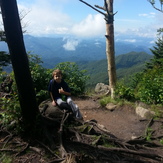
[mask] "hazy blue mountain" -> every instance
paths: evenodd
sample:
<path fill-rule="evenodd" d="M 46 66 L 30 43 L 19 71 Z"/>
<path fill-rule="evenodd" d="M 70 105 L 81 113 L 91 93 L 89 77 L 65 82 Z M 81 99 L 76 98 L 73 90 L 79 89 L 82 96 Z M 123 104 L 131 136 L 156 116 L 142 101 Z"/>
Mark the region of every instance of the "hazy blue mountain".
<path fill-rule="evenodd" d="M 25 35 L 24 38 L 25 46 L 27 51 L 40 56 L 45 60 L 46 64 L 52 64 L 48 61 L 52 62 L 53 65 L 59 62 L 68 61 L 90 61 L 97 60 L 106 59 L 106 46 L 105 37 L 101 38 L 87 39 L 78 39 L 71 37 L 52 37 L 54 38 L 46 37 L 36 37 L 29 35 Z M 150 53 L 149 46 L 150 46 L 149 42 L 151 41 L 147 38 L 135 38 L 140 41 L 129 43 L 125 42 L 127 41 L 121 41 L 116 38 L 114 39 L 119 41 L 115 41 L 115 56 L 122 54 L 128 53 L 132 51 L 139 52 L 143 51 L 149 53 Z M 6 43 L 2 42 L 0 42 L 0 50 L 4 50 L 8 51 Z"/>
<path fill-rule="evenodd" d="M 27 51 L 30 51 L 36 54 L 40 55 L 44 58 L 53 58 L 58 57 L 65 60 L 66 59 L 71 58 L 75 60 L 97 60 L 106 58 L 105 50 L 106 48 L 105 38 L 95 39 L 87 39 L 83 40 L 72 38 L 62 38 L 64 37 L 57 38 L 37 37 L 29 36 L 31 35 L 25 35 L 24 38 Z M 115 42 L 115 55 L 123 54 L 132 51 L 141 52 L 139 51 L 149 52 L 149 48 L 145 44 L 129 43 L 118 41 L 119 42 Z"/>
<path fill-rule="evenodd" d="M 105 38 L 83 39 L 78 39 L 71 37 L 52 37 L 54 38 L 46 37 L 37 37 L 26 35 L 24 37 L 25 46 L 27 51 L 39 55 L 42 59 L 44 67 L 49 68 L 54 68 L 56 64 L 67 61 L 71 62 L 75 62 L 79 65 L 80 69 L 86 69 L 91 77 L 89 83 L 88 81 L 88 86 L 95 86 L 96 83 L 101 82 L 108 83 L 107 64 L 106 55 L 105 53 L 106 49 L 106 45 Z M 152 44 L 149 43 L 153 40 L 149 38 L 138 37 L 133 39 L 132 37 L 127 40 L 123 37 L 117 36 L 115 39 L 115 59 L 116 63 L 117 75 L 118 79 L 124 78 L 128 78 L 130 75 L 143 70 L 145 64 L 151 57 L 149 48 L 152 48 Z M 7 51 L 7 44 L 3 42 L 0 42 L 0 50 Z M 131 43 L 128 42 L 131 41 Z"/>

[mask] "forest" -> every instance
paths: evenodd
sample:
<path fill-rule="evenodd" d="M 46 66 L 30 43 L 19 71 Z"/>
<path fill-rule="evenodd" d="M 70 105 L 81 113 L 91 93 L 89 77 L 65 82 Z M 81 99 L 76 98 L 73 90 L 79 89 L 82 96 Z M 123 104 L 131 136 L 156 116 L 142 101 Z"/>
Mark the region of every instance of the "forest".
<path fill-rule="evenodd" d="M 52 69 L 43 67 L 41 58 L 37 55 L 29 54 L 26 53 L 17 5 L 15 0 L 1 0 L 0 2 L 5 32 L 5 38 L 3 31 L 1 34 L 2 41 L 6 41 L 8 45 L 10 54 L 3 51 L 0 52 L 0 80 L 1 84 L 0 97 L 0 134 L 0 162 L 4 163 L 21 162 L 60 162 L 64 163 L 73 162 L 114 162 L 161 162 L 163 158 L 162 148 L 163 146 L 163 133 L 155 134 L 158 129 L 152 131 L 151 127 L 153 123 L 158 122 L 162 125 L 163 110 L 163 42 L 162 29 L 158 29 L 158 38 L 154 46 L 150 50 L 153 55 L 151 56 L 143 52 L 138 53 L 132 52 L 122 55 L 116 57 L 115 61 L 117 76 L 117 80 L 114 88 L 115 80 L 111 81 L 107 71 L 107 60 L 96 61 L 95 63 L 79 64 L 72 62 L 63 62 L 58 64 Z M 76 120 L 73 116 L 72 112 L 61 110 L 57 107 L 53 107 L 47 101 L 50 97 L 47 89 L 49 81 L 52 77 L 52 73 L 54 69 L 58 69 L 62 70 L 64 79 L 68 84 L 69 82 L 73 97 L 82 99 L 96 97 L 100 105 L 104 106 L 114 101 L 119 107 L 127 104 L 132 105 L 139 101 L 153 109 L 155 113 L 153 118 L 143 120 L 148 122 L 145 132 L 145 136 L 139 137 L 135 139 L 129 140 L 127 142 L 116 137 L 104 128 L 99 125 L 96 120 L 85 121 Z M 92 90 L 97 81 L 106 83 L 113 82 L 114 91 L 109 94 L 101 96 L 97 96 Z M 7 66 L 12 63 L 13 71 L 9 74 L 2 69 Z M 46 111 L 50 107 L 55 117 L 46 116 Z M 154 1 L 149 2 L 154 6 Z M 107 5 L 107 0 L 104 4 Z M 114 93 L 112 97 L 111 93 Z"/>

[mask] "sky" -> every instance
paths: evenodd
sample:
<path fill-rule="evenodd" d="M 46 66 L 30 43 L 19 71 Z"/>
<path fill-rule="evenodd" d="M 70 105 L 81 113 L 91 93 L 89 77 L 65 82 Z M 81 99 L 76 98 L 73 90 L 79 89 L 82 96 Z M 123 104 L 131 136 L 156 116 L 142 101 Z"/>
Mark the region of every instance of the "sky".
<path fill-rule="evenodd" d="M 105 36 L 105 23 L 104 16 L 98 12 L 89 7 L 78 0 L 17 0 L 19 10 L 22 14 L 27 14 L 23 20 L 23 24 L 27 24 L 26 29 L 28 34 L 36 36 L 51 36 L 58 35 L 65 36 L 72 35 L 76 37 L 82 37 L 87 38 Z M 120 35 L 129 36 L 153 37 L 156 37 L 157 29 L 163 27 L 163 13 L 160 12 L 154 9 L 148 1 L 149 0 L 114 0 L 114 12 L 116 13 L 114 17 L 114 30 L 116 36 Z M 102 7 L 104 4 L 104 0 L 84 0 L 93 6 L 98 5 Z M 130 37 L 130 41 L 134 41 L 134 37 L 133 40 Z"/>

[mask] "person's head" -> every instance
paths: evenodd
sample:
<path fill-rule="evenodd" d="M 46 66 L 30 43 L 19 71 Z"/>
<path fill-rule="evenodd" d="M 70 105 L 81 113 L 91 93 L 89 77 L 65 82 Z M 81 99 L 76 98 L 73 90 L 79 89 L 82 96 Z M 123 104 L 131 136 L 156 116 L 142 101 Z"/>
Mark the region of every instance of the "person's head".
<path fill-rule="evenodd" d="M 62 71 L 58 69 L 57 69 L 53 71 L 52 75 L 54 80 L 58 83 L 60 83 L 62 79 Z"/>

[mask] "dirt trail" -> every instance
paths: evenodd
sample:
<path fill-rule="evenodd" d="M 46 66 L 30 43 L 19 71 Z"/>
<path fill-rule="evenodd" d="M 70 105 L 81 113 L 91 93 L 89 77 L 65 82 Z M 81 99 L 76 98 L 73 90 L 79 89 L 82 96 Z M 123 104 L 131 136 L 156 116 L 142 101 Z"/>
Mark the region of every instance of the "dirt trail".
<path fill-rule="evenodd" d="M 100 107 L 98 100 L 94 100 L 94 99 L 89 98 L 87 99 L 82 99 L 84 100 L 79 99 L 75 99 L 74 101 L 79 107 L 83 115 L 85 121 L 88 120 L 95 119 L 98 123 L 102 125 L 115 136 L 120 139 L 129 140 L 133 138 L 138 137 L 144 135 L 144 133 L 146 126 L 148 122 L 146 121 L 139 121 L 142 119 L 136 115 L 133 107 L 125 106 L 119 107 L 112 111 L 108 110 L 105 108 Z"/>

